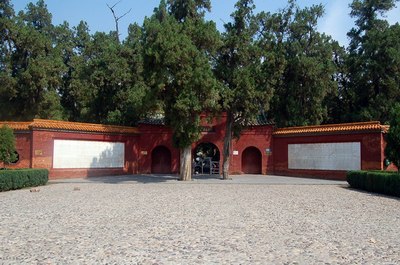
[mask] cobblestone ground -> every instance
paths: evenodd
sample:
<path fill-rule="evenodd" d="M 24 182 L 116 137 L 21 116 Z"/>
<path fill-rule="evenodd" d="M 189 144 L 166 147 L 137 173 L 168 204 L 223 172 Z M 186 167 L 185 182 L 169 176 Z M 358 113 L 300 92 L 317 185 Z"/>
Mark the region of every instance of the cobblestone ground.
<path fill-rule="evenodd" d="M 0 193 L 0 264 L 400 264 L 400 204 L 398 199 L 350 190 L 340 185 L 312 185 L 210 184 L 174 182 L 162 183 L 71 183 L 51 184 L 40 188 L 40 193 L 23 190 Z"/>

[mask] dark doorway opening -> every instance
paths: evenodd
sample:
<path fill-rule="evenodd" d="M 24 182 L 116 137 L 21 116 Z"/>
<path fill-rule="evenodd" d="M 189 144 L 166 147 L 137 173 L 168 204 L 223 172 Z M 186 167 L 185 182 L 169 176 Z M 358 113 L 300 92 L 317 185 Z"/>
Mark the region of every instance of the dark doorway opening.
<path fill-rule="evenodd" d="M 194 157 L 194 164 L 193 168 L 194 174 L 198 174 L 219 175 L 220 173 L 220 152 L 217 146 L 212 143 L 202 143 L 198 145 L 194 150 L 193 159 Z"/>
<path fill-rule="evenodd" d="M 169 149 L 167 147 L 163 146 L 159 146 L 154 149 L 153 150 L 151 156 L 152 161 L 151 168 L 151 172 L 154 174 L 170 174 L 171 172 L 171 153 Z"/>

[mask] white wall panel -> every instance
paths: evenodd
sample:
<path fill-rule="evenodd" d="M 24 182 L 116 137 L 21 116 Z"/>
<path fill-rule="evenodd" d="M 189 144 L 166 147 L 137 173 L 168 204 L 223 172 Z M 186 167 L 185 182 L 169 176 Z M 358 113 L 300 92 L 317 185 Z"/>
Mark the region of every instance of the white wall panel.
<path fill-rule="evenodd" d="M 112 142 L 89 141 L 71 140 L 54 140 L 53 164 L 53 168 L 63 169 L 74 168 L 124 168 L 124 159 L 125 147 L 124 143 Z"/>
<path fill-rule="evenodd" d="M 288 165 L 289 169 L 300 169 L 323 170 L 361 170 L 361 146 L 359 142 L 351 142 L 349 143 L 332 143 L 310 144 L 288 144 Z"/>

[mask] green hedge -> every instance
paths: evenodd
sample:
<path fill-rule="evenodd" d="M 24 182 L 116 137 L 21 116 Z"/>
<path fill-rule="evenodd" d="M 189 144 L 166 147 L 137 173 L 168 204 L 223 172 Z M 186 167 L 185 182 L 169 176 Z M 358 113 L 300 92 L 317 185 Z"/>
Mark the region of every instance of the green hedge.
<path fill-rule="evenodd" d="M 47 169 L 19 169 L 15 170 L 0 170 L 0 191 L 6 191 L 19 189 L 29 187 L 34 187 L 44 185 L 48 182 L 48 173 L 49 173 Z"/>
<path fill-rule="evenodd" d="M 347 181 L 352 188 L 366 190 L 366 191 L 380 193 L 388 195 L 400 197 L 400 176 L 397 172 L 379 171 L 351 171 L 347 173 Z"/>

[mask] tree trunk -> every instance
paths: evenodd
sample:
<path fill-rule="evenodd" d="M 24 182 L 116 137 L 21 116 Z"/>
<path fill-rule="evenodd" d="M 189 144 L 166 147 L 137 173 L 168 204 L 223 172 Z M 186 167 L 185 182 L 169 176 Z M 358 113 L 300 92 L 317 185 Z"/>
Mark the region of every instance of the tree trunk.
<path fill-rule="evenodd" d="M 230 155 L 231 151 L 232 133 L 233 119 L 232 115 L 229 111 L 227 114 L 226 127 L 224 139 L 223 157 L 223 179 L 228 181 L 229 177 Z"/>
<path fill-rule="evenodd" d="M 192 158 L 192 150 L 191 145 L 180 150 L 181 151 L 180 158 L 180 180 L 185 181 L 190 181 L 192 176 Z"/>

